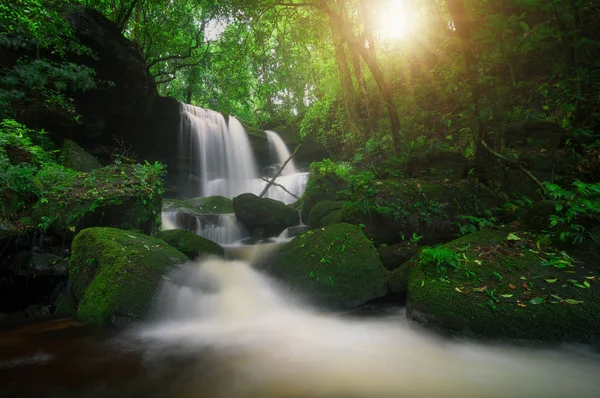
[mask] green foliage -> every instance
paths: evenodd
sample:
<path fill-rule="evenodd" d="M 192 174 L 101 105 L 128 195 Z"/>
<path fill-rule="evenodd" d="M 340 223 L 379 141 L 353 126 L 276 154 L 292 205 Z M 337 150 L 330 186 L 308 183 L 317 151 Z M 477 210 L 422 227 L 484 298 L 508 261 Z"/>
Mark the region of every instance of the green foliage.
<path fill-rule="evenodd" d="M 550 216 L 549 225 L 551 234 L 558 237 L 560 241 L 569 243 L 578 244 L 590 236 L 586 229 L 586 225 L 591 222 L 600 223 L 600 183 L 587 184 L 578 180 L 572 184 L 572 190 L 565 189 L 555 184 L 547 183 L 544 184 L 550 197 L 554 200 L 555 206 L 555 213 Z"/>
<path fill-rule="evenodd" d="M 74 36 L 70 25 L 60 12 L 63 2 L 50 0 L 21 0 L 18 7 L 6 4 L 0 4 L 0 25 L 4 28 L 0 33 L 0 48 L 19 51 L 22 55 L 14 63 L 5 64 L 0 77 L 0 118 L 7 118 L 47 110 L 59 111 L 69 118 L 77 118 L 70 95 L 87 91 L 97 86 L 94 71 L 86 66 L 62 60 L 68 56 L 93 56 L 90 50 L 80 44 Z"/>
<path fill-rule="evenodd" d="M 45 139 L 45 132 L 32 130 L 10 119 L 5 119 L 0 122 L 0 198 L 7 198 L 1 201 L 3 207 L 1 211 L 4 216 L 26 209 L 35 199 L 42 197 L 48 188 L 54 186 L 64 179 L 73 176 L 74 172 L 57 163 L 53 152 L 44 148 L 49 146 Z"/>

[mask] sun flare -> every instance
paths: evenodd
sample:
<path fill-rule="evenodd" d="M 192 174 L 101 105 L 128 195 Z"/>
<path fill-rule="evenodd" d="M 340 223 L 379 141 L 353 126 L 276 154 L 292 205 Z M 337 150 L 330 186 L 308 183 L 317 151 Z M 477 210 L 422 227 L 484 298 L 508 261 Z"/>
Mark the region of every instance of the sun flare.
<path fill-rule="evenodd" d="M 383 40 L 401 40 L 406 39 L 414 34 L 418 26 L 418 21 L 417 14 L 407 4 L 407 0 L 387 0 L 381 9 L 378 17 L 376 29 Z"/>

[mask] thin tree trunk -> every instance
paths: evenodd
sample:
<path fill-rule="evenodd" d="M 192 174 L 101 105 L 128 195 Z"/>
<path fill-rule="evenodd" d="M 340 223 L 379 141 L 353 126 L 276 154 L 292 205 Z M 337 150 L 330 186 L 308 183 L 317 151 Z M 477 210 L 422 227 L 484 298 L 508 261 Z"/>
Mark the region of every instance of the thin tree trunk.
<path fill-rule="evenodd" d="M 274 177 L 269 181 L 267 185 L 260 194 L 259 197 L 263 197 L 270 187 L 279 176 L 282 172 L 286 166 L 292 159 L 296 154 L 301 147 L 302 145 L 301 143 L 294 151 L 287 160 L 283 163 L 281 167 Z"/>
<path fill-rule="evenodd" d="M 348 118 L 348 122 L 351 134 L 354 136 L 358 135 L 359 131 L 354 110 L 352 104 L 355 92 L 350 70 L 348 66 L 347 60 L 344 47 L 344 43 L 341 36 L 335 27 L 333 21 L 330 21 L 330 25 L 335 51 L 335 58 L 338 69 L 340 82 L 342 89 L 342 97 L 346 113 Z"/>
<path fill-rule="evenodd" d="M 365 131 L 364 136 L 365 140 L 369 139 L 373 134 L 373 126 L 372 126 L 367 93 L 367 88 L 361 64 L 361 60 L 359 55 L 356 52 L 350 51 L 350 57 L 352 61 L 353 71 L 359 90 L 358 100 L 359 102 L 360 116 L 362 120 Z"/>

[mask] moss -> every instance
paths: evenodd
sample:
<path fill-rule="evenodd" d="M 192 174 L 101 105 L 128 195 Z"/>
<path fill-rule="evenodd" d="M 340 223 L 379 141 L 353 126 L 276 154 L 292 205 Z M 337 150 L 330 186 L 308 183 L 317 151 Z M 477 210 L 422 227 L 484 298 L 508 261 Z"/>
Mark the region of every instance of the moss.
<path fill-rule="evenodd" d="M 213 255 L 224 256 L 224 251 L 222 247 L 215 242 L 199 236 L 189 231 L 176 229 L 157 233 L 156 238 L 160 239 L 172 246 L 192 260 L 193 260 L 199 256 L 208 255 Z"/>
<path fill-rule="evenodd" d="M 401 265 L 389 274 L 389 277 L 387 283 L 388 288 L 392 296 L 393 296 L 398 300 L 405 300 L 408 290 L 409 277 L 412 270 L 417 264 L 417 261 L 413 260 L 410 260 Z"/>
<path fill-rule="evenodd" d="M 301 214 L 302 220 L 308 220 L 311 211 L 314 205 L 321 201 L 335 201 L 338 197 L 338 191 L 348 188 L 348 183 L 343 179 L 333 172 L 320 171 L 315 168 L 311 168 L 311 172 L 304 192 L 301 198 Z"/>
<path fill-rule="evenodd" d="M 446 263 L 441 265 L 447 272 L 447 278 L 422 257 L 415 258 L 418 264 L 410 273 L 408 287 L 408 311 L 412 318 L 446 330 L 492 338 L 504 338 L 549 341 L 569 341 L 588 342 L 598 337 L 600 329 L 600 283 L 586 278 L 596 275 L 585 268 L 568 266 L 563 269 L 543 264 L 554 258 L 554 264 L 560 265 L 558 258 L 561 254 L 549 248 L 538 249 L 537 245 L 526 233 L 517 231 L 513 226 L 499 229 L 491 229 L 469 235 L 440 247 L 458 255 L 458 266 L 452 267 Z M 573 283 L 586 284 L 590 287 L 578 288 Z"/>
<path fill-rule="evenodd" d="M 212 196 L 210 197 L 206 197 L 192 198 L 184 200 L 172 199 L 165 199 L 163 202 L 163 211 L 181 212 L 185 213 L 202 214 L 230 214 L 234 212 L 232 199 L 220 196 Z"/>
<path fill-rule="evenodd" d="M 69 275 L 73 290 L 80 303 L 77 314 L 83 321 L 99 324 L 106 324 L 113 315 L 124 316 L 135 319 L 142 319 L 146 316 L 152 298 L 162 277 L 173 267 L 189 261 L 187 257 L 160 239 L 144 235 L 112 228 L 89 228 L 80 232 L 73 241 Z"/>
<path fill-rule="evenodd" d="M 310 213 L 308 220 L 308 225 L 314 228 L 331 224 L 331 222 L 326 223 L 322 223 L 322 220 L 325 219 L 330 222 L 332 217 L 328 217 L 331 213 L 341 209 L 344 205 L 344 202 L 336 201 L 320 201 L 313 207 Z M 338 218 L 342 214 L 338 213 Z"/>
<path fill-rule="evenodd" d="M 162 204 L 162 181 L 158 175 L 147 172 L 146 166 L 138 165 L 114 165 L 95 170 L 90 173 L 82 173 L 64 180 L 57 184 L 48 195 L 40 200 L 31 215 L 35 222 L 43 224 L 53 232 L 67 238 L 71 238 L 80 230 L 90 227 L 103 226 L 124 229 L 138 229 L 149 235 L 157 231 L 159 223 Z"/>
<path fill-rule="evenodd" d="M 65 167 L 82 172 L 89 172 L 102 167 L 99 161 L 93 156 L 85 151 L 73 141 L 69 140 L 65 140 L 61 154 L 62 162 Z"/>
<path fill-rule="evenodd" d="M 71 295 L 63 294 L 56 299 L 54 303 L 55 309 L 54 314 L 61 316 L 77 316 L 77 302 L 75 298 Z"/>
<path fill-rule="evenodd" d="M 264 237 L 269 237 L 276 236 L 289 227 L 295 226 L 299 224 L 299 215 L 297 211 L 286 205 L 283 202 L 267 198 L 261 198 L 256 195 L 249 193 L 244 193 L 232 199 L 236 217 L 251 233 L 255 233 L 259 229 L 264 232 Z"/>
<path fill-rule="evenodd" d="M 298 236 L 283 247 L 269 270 L 271 274 L 284 281 L 322 306 L 332 309 L 349 309 L 386 294 L 387 290 L 385 286 L 386 271 L 381 264 L 376 251 L 369 240 L 364 236 L 358 227 L 348 224 L 342 223 L 310 231 Z"/>

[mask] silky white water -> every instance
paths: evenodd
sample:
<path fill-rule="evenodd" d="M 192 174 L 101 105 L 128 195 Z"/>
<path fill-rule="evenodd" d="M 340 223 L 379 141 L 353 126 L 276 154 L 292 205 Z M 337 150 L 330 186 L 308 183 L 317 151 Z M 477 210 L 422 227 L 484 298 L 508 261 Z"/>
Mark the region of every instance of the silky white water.
<path fill-rule="evenodd" d="M 562 350 L 537 350 L 520 347 L 494 346 L 444 340 L 409 326 L 401 314 L 379 319 L 360 319 L 321 313 L 287 291 L 284 287 L 250 267 L 247 263 L 211 258 L 180 268 L 165 281 L 156 302 L 156 322 L 136 332 L 136 338 L 146 343 L 153 355 L 168 353 L 211 361 L 211 372 L 197 370 L 197 380 L 208 380 L 186 390 L 185 397 L 206 396 L 223 398 L 270 397 L 369 398 L 408 397 L 412 398 L 459 397 L 479 398 L 494 397 L 503 398 L 600 397 L 600 366 L 598 360 Z"/>
<path fill-rule="evenodd" d="M 276 163 L 280 168 L 286 160 L 290 157 L 290 153 L 287 147 L 283 141 L 278 134 L 272 131 L 266 131 L 267 138 L 269 143 L 269 149 L 270 155 L 276 159 Z M 280 175 L 289 175 L 298 173 L 293 159 L 291 159 L 282 171 Z"/>
<path fill-rule="evenodd" d="M 230 198 L 246 193 L 260 194 L 267 184 L 260 176 L 257 163 L 247 134 L 241 123 L 231 115 L 227 121 L 221 113 L 182 103 L 182 114 L 178 142 L 179 157 L 181 161 L 180 168 L 187 171 L 186 191 L 188 196 L 201 197 L 220 195 Z M 276 183 L 283 186 L 294 195 L 300 196 L 304 190 L 308 177 L 308 173 L 299 172 L 292 159 L 286 166 Z M 285 144 L 275 132 L 267 132 L 268 144 L 272 151 L 276 164 L 282 165 L 289 156 L 289 151 Z M 285 203 L 292 203 L 297 199 L 278 186 L 272 185 L 263 197 L 279 200 Z"/>

